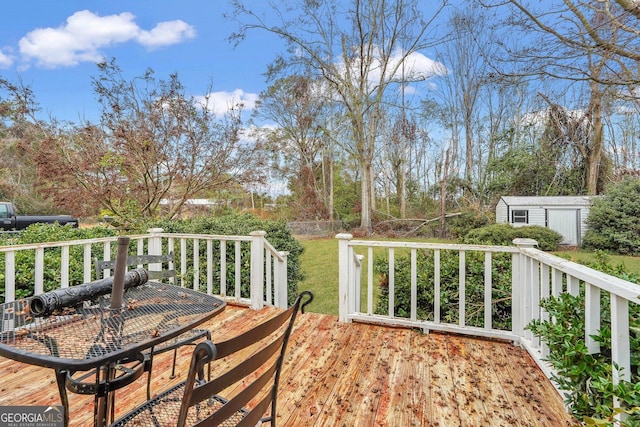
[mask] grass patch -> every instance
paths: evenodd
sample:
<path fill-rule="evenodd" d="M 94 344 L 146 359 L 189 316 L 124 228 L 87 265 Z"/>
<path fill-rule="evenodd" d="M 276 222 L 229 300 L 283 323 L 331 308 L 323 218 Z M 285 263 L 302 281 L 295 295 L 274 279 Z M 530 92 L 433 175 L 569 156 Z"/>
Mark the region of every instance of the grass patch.
<path fill-rule="evenodd" d="M 309 305 L 308 310 L 312 312 L 329 314 L 338 316 L 338 240 L 334 238 L 327 239 L 304 239 L 300 241 L 304 249 L 300 259 L 303 278 L 298 287 L 300 291 L 308 290 L 314 293 L 314 301 Z"/>
<path fill-rule="evenodd" d="M 608 254 L 610 265 L 617 265 L 622 264 L 627 272 L 640 275 L 640 257 L 636 256 Z M 586 265 L 596 260 L 596 255 L 592 252 L 575 249 L 570 250 L 565 250 L 553 252 L 553 254 L 580 264 Z"/>

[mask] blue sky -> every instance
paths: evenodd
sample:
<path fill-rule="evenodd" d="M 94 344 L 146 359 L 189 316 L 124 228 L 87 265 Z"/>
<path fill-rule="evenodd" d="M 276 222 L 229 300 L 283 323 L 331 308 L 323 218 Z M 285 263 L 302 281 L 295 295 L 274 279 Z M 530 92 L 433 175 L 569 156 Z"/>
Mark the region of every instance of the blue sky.
<path fill-rule="evenodd" d="M 267 87 L 263 74 L 267 65 L 284 46 L 274 35 L 254 33 L 235 50 L 226 40 L 236 25 L 223 19 L 223 14 L 227 9 L 227 2 L 214 0 L 138 0 L 134 1 L 24 0 L 4 4 L 0 23 L 0 76 L 12 81 L 20 79 L 33 90 L 44 114 L 65 120 L 77 121 L 81 118 L 97 119 L 97 103 L 91 87 L 91 77 L 97 75 L 96 62 L 103 58 L 115 58 L 127 77 L 138 76 L 151 67 L 159 78 L 166 79 L 171 72 L 177 72 L 189 95 L 203 95 L 210 82 L 221 109 L 233 101 L 243 101 L 250 109 L 258 94 Z"/>

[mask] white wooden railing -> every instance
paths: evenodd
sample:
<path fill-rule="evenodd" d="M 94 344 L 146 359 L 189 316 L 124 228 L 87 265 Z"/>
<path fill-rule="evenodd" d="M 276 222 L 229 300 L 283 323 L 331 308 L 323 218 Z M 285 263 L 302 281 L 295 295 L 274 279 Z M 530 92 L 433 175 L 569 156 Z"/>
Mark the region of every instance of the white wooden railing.
<path fill-rule="evenodd" d="M 610 294 L 612 339 L 612 369 L 614 373 L 614 383 L 630 379 L 631 352 L 630 347 L 629 304 L 640 304 L 640 286 L 536 249 L 537 242 L 530 239 L 516 239 L 513 246 L 494 246 L 354 240 L 350 234 L 338 234 L 339 244 L 339 319 L 344 322 L 359 321 L 420 328 L 424 330 L 438 330 L 478 336 L 509 339 L 526 348 L 550 379 L 553 372 L 544 360 L 549 350 L 525 327 L 533 320 L 549 320 L 549 315 L 539 306 L 542 299 L 565 292 L 576 295 L 584 288 L 585 298 L 585 339 L 590 353 L 600 352 L 599 344 L 591 336 L 601 328 L 601 297 L 606 293 Z M 466 257 L 469 252 L 484 253 L 484 308 L 492 307 L 492 258 L 498 253 L 506 253 L 511 255 L 511 330 L 494 328 L 491 309 L 484 309 L 483 327 L 467 325 L 465 319 L 465 287 Z M 444 251 L 458 252 L 458 310 L 456 323 L 447 323 L 440 315 L 441 278 L 440 255 Z M 418 250 L 427 250 L 433 257 L 432 283 L 434 296 L 433 313 L 429 321 L 417 317 L 417 289 L 418 275 L 416 257 Z M 395 261 L 400 250 L 410 257 L 410 308 L 408 316 L 402 317 L 394 312 L 394 300 L 396 296 Z M 378 283 L 374 281 L 374 251 L 384 251 L 388 261 L 387 282 L 389 296 L 387 306 L 382 314 L 374 312 L 374 291 Z M 367 276 L 362 278 L 363 266 L 366 262 Z M 366 295 L 365 303 L 361 302 L 362 295 Z"/>
<path fill-rule="evenodd" d="M 190 287 L 210 294 L 214 292 L 214 277 L 219 271 L 218 294 L 228 300 L 249 305 L 256 310 L 266 305 L 287 307 L 287 252 L 279 252 L 268 242 L 264 231 L 255 231 L 246 236 L 211 235 L 164 233 L 162 229 L 150 229 L 147 234 L 130 236 L 130 250 L 139 254 L 160 255 L 172 252 L 176 253 L 177 278 L 168 280 L 177 281 L 177 285 Z M 0 303 L 16 300 L 16 256 L 21 252 L 33 252 L 33 294 L 43 294 L 45 280 L 44 276 L 46 265 L 52 263 L 59 267 L 59 278 L 54 278 L 61 288 L 70 287 L 70 254 L 72 250 L 82 251 L 82 274 L 84 283 L 95 280 L 94 257 L 103 260 L 115 259 L 116 237 L 7 246 L 0 247 L 0 253 L 4 258 L 4 266 L 0 265 L 0 281 L 4 275 L 4 298 L 0 297 Z M 250 268 L 248 292 L 243 290 L 242 267 L 249 262 Z M 250 245 L 250 261 L 243 260 L 242 245 Z M 162 265 L 149 265 L 149 270 L 160 270 Z M 233 280 L 227 280 L 227 271 L 234 271 Z M 233 265 L 229 264 L 228 259 L 234 259 Z M 214 252 L 214 242 L 218 243 Z M 51 254 L 56 258 L 51 260 Z"/>

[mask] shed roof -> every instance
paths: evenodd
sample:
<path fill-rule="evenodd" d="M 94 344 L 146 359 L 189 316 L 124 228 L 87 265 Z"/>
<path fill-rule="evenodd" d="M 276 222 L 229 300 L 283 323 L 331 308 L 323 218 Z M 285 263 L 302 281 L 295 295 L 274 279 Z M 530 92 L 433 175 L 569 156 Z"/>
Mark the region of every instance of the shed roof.
<path fill-rule="evenodd" d="M 594 198 L 599 196 L 502 196 L 501 199 L 509 206 L 585 206 L 589 206 Z"/>

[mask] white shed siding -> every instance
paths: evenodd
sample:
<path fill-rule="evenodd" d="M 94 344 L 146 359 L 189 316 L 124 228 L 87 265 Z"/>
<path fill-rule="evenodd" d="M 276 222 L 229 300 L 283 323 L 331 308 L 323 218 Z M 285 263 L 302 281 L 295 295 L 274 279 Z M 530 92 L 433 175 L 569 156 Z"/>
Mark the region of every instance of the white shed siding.
<path fill-rule="evenodd" d="M 530 197 L 522 196 L 503 196 L 496 206 L 496 223 L 509 223 L 514 226 L 535 225 L 548 227 L 548 211 L 554 210 L 571 211 L 576 212 L 576 221 L 563 221 L 561 226 L 556 223 L 556 227 L 572 227 L 570 229 L 564 230 L 556 230 L 564 236 L 563 244 L 579 245 L 587 228 L 587 220 L 590 206 L 593 196 L 552 196 L 548 197 L 540 196 L 534 196 Z M 511 214 L 515 210 L 524 210 L 528 211 L 528 224 L 519 223 L 513 225 Z"/>
<path fill-rule="evenodd" d="M 504 200 L 501 198 L 496 206 L 496 223 L 509 223 L 510 221 L 508 217 L 508 208 Z"/>
<path fill-rule="evenodd" d="M 511 209 L 520 209 L 529 211 L 529 220 L 528 224 L 517 224 L 520 226 L 528 225 L 531 226 L 535 225 L 538 226 L 542 226 L 542 227 L 546 226 L 546 218 L 545 209 L 541 207 L 537 207 L 533 208 L 534 207 L 521 206 L 515 207 L 515 206 Z M 513 225 L 516 226 L 516 224 Z"/>

